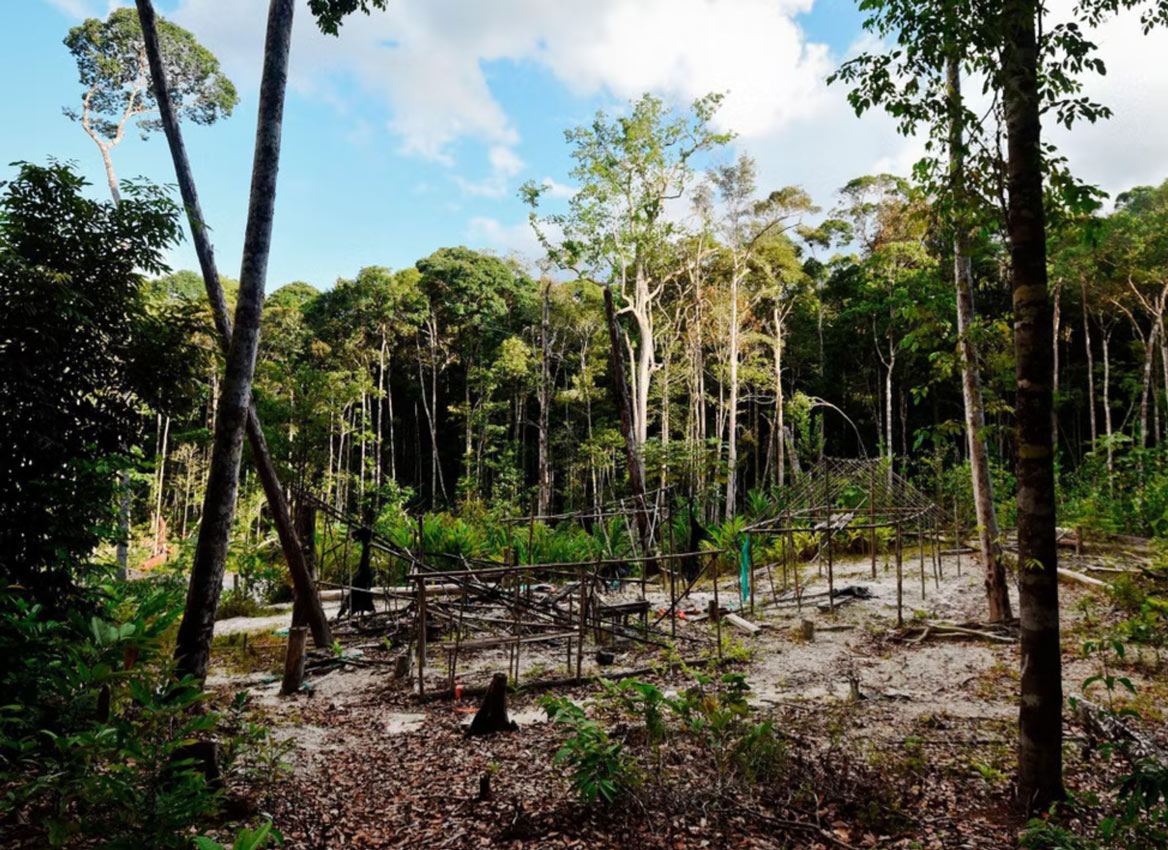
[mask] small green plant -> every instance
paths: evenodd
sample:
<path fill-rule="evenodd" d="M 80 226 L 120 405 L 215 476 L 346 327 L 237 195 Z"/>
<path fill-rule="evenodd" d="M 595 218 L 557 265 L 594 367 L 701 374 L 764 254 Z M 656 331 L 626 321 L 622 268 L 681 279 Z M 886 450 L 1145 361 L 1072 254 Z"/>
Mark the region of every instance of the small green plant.
<path fill-rule="evenodd" d="M 571 733 L 555 756 L 555 762 L 567 765 L 571 770 L 571 787 L 585 803 L 600 801 L 610 804 L 629 793 L 639 782 L 639 773 L 634 762 L 627 757 L 622 742 L 612 740 L 597 722 L 587 717 L 583 709 L 568 699 L 560 697 L 545 697 L 539 701 L 552 722 L 569 727 Z"/>
<path fill-rule="evenodd" d="M 1086 641 L 1083 646 L 1083 656 L 1089 658 L 1093 656 L 1097 661 L 1100 672 L 1085 679 L 1080 687 L 1085 694 L 1094 684 L 1102 684 L 1106 692 L 1108 710 L 1120 714 L 1137 714 L 1131 709 L 1126 709 L 1116 712 L 1115 705 L 1115 697 L 1117 686 L 1121 686 L 1131 694 L 1135 695 L 1135 689 L 1129 677 L 1115 675 L 1114 668 L 1117 661 L 1121 662 L 1125 659 L 1126 651 L 1123 642 L 1113 639 L 1095 641 Z"/>
<path fill-rule="evenodd" d="M 1060 807 L 1056 805 L 1045 818 L 1031 820 L 1020 840 L 1020 846 L 1037 850 L 1159 850 L 1168 845 L 1168 767 L 1153 759 L 1133 756 L 1127 741 L 1100 746 L 1100 752 L 1107 760 L 1119 755 L 1127 761 L 1127 768 L 1111 786 L 1114 798 L 1090 835 L 1080 835 L 1059 823 Z M 1132 708 L 1114 709 L 1114 694 L 1119 684 L 1134 695 L 1136 689 L 1127 678 L 1115 676 L 1112 670 L 1116 659 L 1123 661 L 1124 645 L 1115 639 L 1085 643 L 1083 652 L 1099 659 L 1101 672 L 1085 679 L 1081 688 L 1085 691 L 1093 684 L 1103 684 L 1109 699 L 1103 711 L 1115 717 L 1139 715 Z M 1105 804 L 1096 793 L 1073 795 L 1066 806 L 1099 808 Z"/>
<path fill-rule="evenodd" d="M 272 825 L 270 821 L 264 823 L 253 829 L 242 828 L 230 848 L 205 836 L 197 836 L 194 840 L 196 850 L 257 850 L 268 845 L 269 841 L 274 841 L 279 846 L 283 846 L 283 837 Z"/>

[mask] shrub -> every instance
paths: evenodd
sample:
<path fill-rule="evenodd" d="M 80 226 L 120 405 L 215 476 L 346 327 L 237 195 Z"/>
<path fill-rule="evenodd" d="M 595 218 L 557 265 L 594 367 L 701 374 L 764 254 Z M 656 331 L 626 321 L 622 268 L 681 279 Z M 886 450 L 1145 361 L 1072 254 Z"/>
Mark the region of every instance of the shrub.
<path fill-rule="evenodd" d="M 583 709 L 566 698 L 546 697 L 539 701 L 551 721 L 569 727 L 571 733 L 555 756 L 555 761 L 571 768 L 571 786 L 583 802 L 603 801 L 610 804 L 629 793 L 639 782 L 639 773 L 634 762 L 626 757 L 622 743 L 613 741 L 597 722 L 587 717 Z"/>

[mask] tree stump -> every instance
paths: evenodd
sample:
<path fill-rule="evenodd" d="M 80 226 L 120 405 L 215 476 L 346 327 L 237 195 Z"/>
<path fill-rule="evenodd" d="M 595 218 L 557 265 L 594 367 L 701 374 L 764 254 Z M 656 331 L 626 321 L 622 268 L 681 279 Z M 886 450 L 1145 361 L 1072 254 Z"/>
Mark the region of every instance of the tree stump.
<path fill-rule="evenodd" d="M 810 642 L 814 641 L 815 633 L 815 621 L 805 619 L 801 621 L 801 632 L 804 640 Z"/>
<path fill-rule="evenodd" d="M 296 626 L 289 629 L 287 649 L 281 694 L 288 695 L 296 693 L 303 683 L 305 666 L 305 651 L 307 635 L 307 626 Z"/>
<path fill-rule="evenodd" d="M 406 678 L 409 674 L 410 670 L 410 654 L 407 652 L 399 654 L 395 659 L 393 670 L 393 678 L 398 679 Z"/>
<path fill-rule="evenodd" d="M 489 735 L 504 731 L 517 731 L 519 726 L 508 718 L 506 706 L 507 675 L 503 673 L 495 673 L 485 695 L 481 706 L 473 719 L 467 732 L 469 736 Z"/>

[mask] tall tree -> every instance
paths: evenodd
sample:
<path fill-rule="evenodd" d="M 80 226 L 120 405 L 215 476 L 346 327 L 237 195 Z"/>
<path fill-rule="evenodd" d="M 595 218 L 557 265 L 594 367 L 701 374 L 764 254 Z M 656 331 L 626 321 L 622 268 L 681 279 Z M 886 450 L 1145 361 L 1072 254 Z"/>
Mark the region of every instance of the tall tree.
<path fill-rule="evenodd" d="M 966 193 L 965 108 L 961 92 L 961 47 L 957 39 L 950 39 L 948 54 L 945 58 L 949 115 L 949 146 L 950 182 L 954 223 L 953 230 L 953 257 L 963 401 L 970 462 L 972 489 L 978 526 L 979 546 L 984 570 L 990 622 L 1005 622 L 1012 618 L 1011 608 L 985 437 L 985 410 L 982 392 L 978 349 L 974 337 L 973 281 L 970 227 L 971 215 Z"/>
<path fill-rule="evenodd" d="M 285 92 L 295 0 L 271 0 L 266 32 L 251 187 L 236 312 L 217 410 L 212 457 L 186 604 L 176 640 L 175 654 L 181 672 L 205 679 L 216 611 L 221 589 L 235 506 L 244 429 L 251 403 L 251 388 L 256 356 L 273 221 Z"/>
<path fill-rule="evenodd" d="M 171 87 L 171 72 L 162 35 L 171 26 L 165 22 L 160 25 L 150 0 L 137 0 L 139 22 L 151 80 L 150 93 L 159 109 L 159 121 L 166 135 L 195 247 L 221 348 L 225 355 L 229 352 L 232 327 L 227 305 L 179 125 L 179 114 Z M 254 461 L 268 500 L 293 583 L 293 588 L 318 647 L 331 644 L 331 633 L 305 559 L 302 543 L 295 534 L 290 509 L 269 451 L 253 402 L 249 399 L 246 424 L 247 434 Z"/>
<path fill-rule="evenodd" d="M 1062 693 L 1055 516 L 1054 465 L 1051 425 L 1053 362 L 1053 332 L 1048 295 L 1041 130 L 1042 103 L 1039 87 L 1039 47 L 1036 28 L 1041 4 L 1035 0 L 1006 0 L 1001 11 L 1003 103 L 1006 123 L 1009 188 L 1007 218 L 1013 285 L 1016 386 L 1018 542 L 1022 669 L 1019 727 L 1019 799 L 1027 808 L 1044 808 L 1065 795 L 1062 779 Z"/>
<path fill-rule="evenodd" d="M 640 447 L 647 440 L 651 380 L 656 370 L 654 310 L 667 282 L 683 271 L 679 266 L 666 262 L 669 244 L 680 227 L 667 213 L 668 204 L 683 197 L 693 177 L 693 157 L 726 144 L 732 136 L 716 132 L 709 126 L 722 98 L 714 93 L 694 102 L 687 114 L 672 114 L 659 99 L 648 94 L 633 104 L 629 114 L 613 120 L 599 112 L 592 125 L 565 132 L 575 163 L 571 175 L 581 186 L 569 202 L 568 212 L 537 218 L 535 211 L 546 188 L 529 182 L 520 193 L 532 207 L 531 219 L 553 265 L 601 285 L 614 284 L 619 314 L 631 315 L 636 332 L 622 331 L 622 341 L 629 354 L 634 439 Z M 552 231 L 559 231 L 558 242 L 552 242 Z"/>
<path fill-rule="evenodd" d="M 727 475 L 725 515 L 728 520 L 736 513 L 738 484 L 738 416 L 740 383 L 739 378 L 742 314 L 749 311 L 757 298 L 741 299 L 742 284 L 753 268 L 757 252 L 767 237 L 780 234 L 799 225 L 803 214 L 817 211 L 807 194 L 799 188 L 791 187 L 772 192 L 764 199 L 755 198 L 757 189 L 755 163 L 750 157 L 742 155 L 735 163 L 715 169 L 710 176 L 723 209 L 718 229 L 721 240 L 729 259 L 729 337 L 728 356 L 729 396 L 727 418 Z"/>
<path fill-rule="evenodd" d="M 123 140 L 127 125 L 134 120 L 143 138 L 161 127 L 156 91 L 153 86 L 142 28 L 137 14 L 130 8 L 114 9 L 104 21 L 92 17 L 70 31 L 64 42 L 76 61 L 83 90 L 80 108 L 65 108 L 65 115 L 78 122 L 101 151 L 109 187 L 115 201 L 119 199 L 119 185 L 109 151 Z M 188 31 L 162 18 L 155 24 L 171 100 L 177 116 L 198 124 L 209 124 L 230 115 L 238 100 L 234 84 L 220 72 L 218 59 Z"/>

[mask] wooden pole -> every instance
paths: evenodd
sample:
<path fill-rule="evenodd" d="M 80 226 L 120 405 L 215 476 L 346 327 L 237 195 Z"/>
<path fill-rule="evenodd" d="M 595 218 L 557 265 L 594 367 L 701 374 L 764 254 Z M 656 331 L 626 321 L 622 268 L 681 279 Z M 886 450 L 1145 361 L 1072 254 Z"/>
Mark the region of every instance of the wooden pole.
<path fill-rule="evenodd" d="M 675 574 L 677 563 L 673 560 L 669 560 L 669 568 L 670 618 L 671 638 L 676 638 L 676 579 Z M 673 523 L 672 522 L 671 505 L 667 502 L 667 513 L 668 535 L 670 551 L 670 556 L 676 554 Z"/>
<path fill-rule="evenodd" d="M 925 528 L 923 524 L 918 527 L 919 559 L 919 569 L 921 589 L 921 599 L 925 601 L 926 595 L 925 547 L 925 537 L 924 532 Z"/>
<path fill-rule="evenodd" d="M 870 484 L 870 523 L 871 527 L 870 532 L 871 564 L 871 576 L 874 581 L 877 577 L 877 536 L 875 524 L 876 504 L 876 468 L 874 462 L 870 468 L 871 483 Z"/>
<path fill-rule="evenodd" d="M 417 588 L 418 624 L 417 646 L 418 666 L 418 695 L 424 695 L 424 679 L 426 659 L 427 605 L 425 579 L 419 575 L 416 579 Z"/>
<path fill-rule="evenodd" d="M 957 553 L 957 559 L 956 568 L 958 577 L 962 576 L 961 567 L 961 532 L 960 519 L 958 511 L 958 500 L 956 496 L 954 499 L 954 548 Z"/>
<path fill-rule="evenodd" d="M 714 593 L 714 603 L 713 618 L 715 622 L 718 658 L 720 664 L 723 658 L 721 635 L 720 610 L 718 586 L 718 570 L 715 568 L 712 572 L 714 585 L 713 589 Z M 712 560 L 718 556 L 711 556 Z"/>
<path fill-rule="evenodd" d="M 940 521 L 938 517 L 934 517 L 932 529 L 932 550 L 934 569 L 935 588 L 939 589 L 939 582 L 942 576 L 941 570 L 940 543 Z"/>
<path fill-rule="evenodd" d="M 902 534 L 901 525 L 898 521 L 896 525 L 895 554 L 896 570 L 897 606 L 897 621 L 898 627 L 903 627 L 903 580 L 902 557 Z"/>
<path fill-rule="evenodd" d="M 586 593 L 584 575 L 584 567 L 581 566 L 579 572 L 579 590 L 580 596 L 579 629 L 576 665 L 576 678 L 580 680 L 582 673 L 582 658 L 584 649 L 586 621 L 587 598 Z"/>
<path fill-rule="evenodd" d="M 834 585 L 833 564 L 831 514 L 829 508 L 828 519 L 828 524 L 825 534 L 826 538 L 827 560 L 829 592 L 829 611 L 833 614 L 835 610 L 834 599 Z"/>
<path fill-rule="evenodd" d="M 303 683 L 305 663 L 305 651 L 308 629 L 304 626 L 290 627 L 289 631 L 281 693 L 287 695 L 296 693 Z"/>

